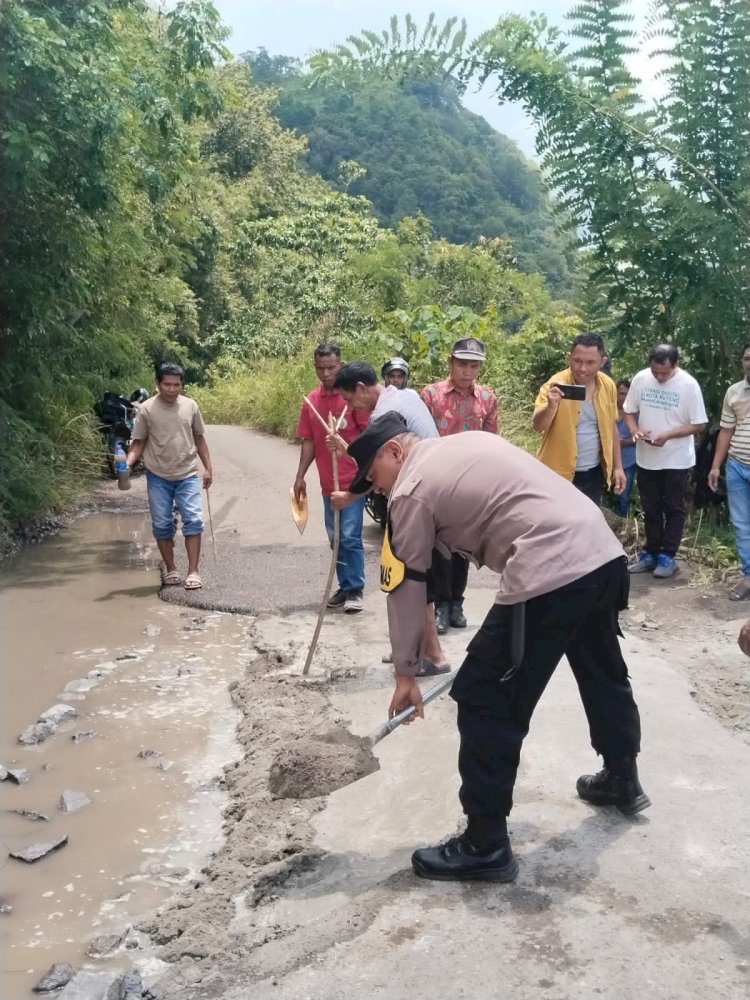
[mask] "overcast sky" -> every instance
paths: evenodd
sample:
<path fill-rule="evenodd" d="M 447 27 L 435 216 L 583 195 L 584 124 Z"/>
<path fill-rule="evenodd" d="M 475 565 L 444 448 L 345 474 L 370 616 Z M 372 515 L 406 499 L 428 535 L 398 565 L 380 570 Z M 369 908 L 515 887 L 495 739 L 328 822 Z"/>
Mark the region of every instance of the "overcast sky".
<path fill-rule="evenodd" d="M 572 0 L 470 0 L 451 3 L 420 0 L 394 0 L 390 3 L 366 0 L 219 0 L 213 0 L 224 22 L 233 32 L 227 44 L 235 54 L 263 47 L 272 55 L 287 55 L 303 59 L 316 49 L 331 48 L 364 29 L 378 31 L 388 28 L 391 15 L 396 13 L 401 20 L 409 12 L 420 27 L 424 24 L 430 12 L 434 12 L 439 23 L 454 15 L 467 19 L 470 39 L 489 28 L 505 13 L 529 14 L 531 10 L 545 14 L 550 21 L 562 27 L 566 13 L 573 5 Z M 533 155 L 534 132 L 519 107 L 499 105 L 488 88 L 478 93 L 467 93 L 463 103 L 473 111 L 482 115 L 498 130 L 512 137 L 528 155 Z M 638 55 L 632 61 L 630 71 L 644 80 L 643 92 L 646 97 L 655 94 L 657 88 L 652 79 L 652 64 L 646 55 Z M 642 28 L 650 0 L 633 0 L 629 5 L 637 31 Z"/>

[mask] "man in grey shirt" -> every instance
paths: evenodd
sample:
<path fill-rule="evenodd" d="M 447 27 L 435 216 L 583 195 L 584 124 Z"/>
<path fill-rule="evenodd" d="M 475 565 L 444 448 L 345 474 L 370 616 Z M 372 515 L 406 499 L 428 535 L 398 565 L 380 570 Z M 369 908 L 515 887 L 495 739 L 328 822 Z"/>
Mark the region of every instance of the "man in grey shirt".
<path fill-rule="evenodd" d="M 595 805 L 614 805 L 628 815 L 651 805 L 639 782 L 635 760 L 640 748 L 640 721 L 618 640 L 618 611 L 626 605 L 627 576 L 623 549 L 589 499 L 529 454 L 494 435 L 473 431 L 425 442 L 403 431 L 403 423 L 392 413 L 371 422 L 347 450 L 360 467 L 351 487 L 356 489 L 362 479 L 389 497 L 391 565 L 381 569 L 381 581 L 387 580 L 389 629 L 394 655 L 396 688 L 388 711 L 391 717 L 410 705 L 423 717 L 422 697 L 414 676 L 422 640 L 418 612 L 425 599 L 425 580 L 434 547 L 446 556 L 458 551 L 478 566 L 485 565 L 501 575 L 495 603 L 472 641 L 450 693 L 458 705 L 460 800 L 469 821 L 465 833 L 439 846 L 416 851 L 411 859 L 416 873 L 426 878 L 510 881 L 518 874 L 506 830 L 521 749 L 536 705 L 562 656 L 566 656 L 579 688 L 594 748 L 605 760 L 601 772 L 578 778 L 577 795 Z"/>
<path fill-rule="evenodd" d="M 374 367 L 365 362 L 355 361 L 342 366 L 335 379 L 334 386 L 352 409 L 371 413 L 373 419 L 389 412 L 397 413 L 403 420 L 407 430 L 421 438 L 438 438 L 438 432 L 432 416 L 419 394 L 411 389 L 380 385 Z M 419 676 L 429 676 L 448 672 L 450 665 L 440 643 L 435 619 L 434 600 L 444 597 L 442 590 L 428 594 L 426 617 L 422 616 L 425 639 L 423 653 L 420 659 Z M 358 496 L 369 491 L 369 485 L 360 483 L 358 488 L 333 493 L 331 497 L 332 507 L 341 509 Z M 346 443 L 339 436 L 331 436 L 331 446 L 346 455 Z M 442 575 L 431 579 L 431 584 L 445 585 Z"/>
<path fill-rule="evenodd" d="M 418 393 L 411 389 L 380 385 L 375 368 L 366 362 L 354 361 L 343 366 L 337 374 L 334 386 L 345 399 L 351 408 L 370 412 L 374 419 L 393 409 L 404 418 L 408 431 L 415 433 L 421 438 L 437 438 L 438 433 L 433 417 Z"/>

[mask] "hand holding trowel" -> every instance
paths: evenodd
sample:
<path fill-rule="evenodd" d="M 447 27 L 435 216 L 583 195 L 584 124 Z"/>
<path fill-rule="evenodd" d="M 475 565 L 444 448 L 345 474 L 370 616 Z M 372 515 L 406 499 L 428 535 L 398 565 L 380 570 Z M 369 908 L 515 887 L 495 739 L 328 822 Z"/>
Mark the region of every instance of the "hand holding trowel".
<path fill-rule="evenodd" d="M 290 503 L 292 515 L 296 526 L 300 534 L 303 534 L 308 520 L 308 504 L 306 495 L 300 494 L 299 500 L 295 495 L 293 486 L 290 490 Z"/>

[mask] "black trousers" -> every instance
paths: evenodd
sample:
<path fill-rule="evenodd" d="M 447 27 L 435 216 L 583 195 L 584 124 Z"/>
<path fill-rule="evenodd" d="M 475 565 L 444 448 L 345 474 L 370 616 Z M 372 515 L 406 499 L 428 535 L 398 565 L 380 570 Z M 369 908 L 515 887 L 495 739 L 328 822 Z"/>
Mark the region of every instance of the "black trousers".
<path fill-rule="evenodd" d="M 574 473 L 573 485 L 591 499 L 597 506 L 601 506 L 602 497 L 605 486 L 605 479 L 604 472 L 601 465 L 597 465 L 591 469 Z"/>
<path fill-rule="evenodd" d="M 428 574 L 428 590 L 432 592 L 434 600 L 438 603 L 444 603 L 463 600 L 468 578 L 469 562 L 463 557 L 455 553 L 448 559 L 433 549 L 433 558 L 430 577 Z"/>
<path fill-rule="evenodd" d="M 640 748 L 640 720 L 618 639 L 618 611 L 622 599 L 625 558 L 615 560 L 572 583 L 526 602 L 523 658 L 517 671 L 503 681 L 511 666 L 511 632 L 512 606 L 495 604 L 468 647 L 467 654 L 450 693 L 458 705 L 458 727 L 460 736 L 459 769 L 462 782 L 459 797 L 465 813 L 471 818 L 506 817 L 510 812 L 521 748 L 535 708 L 560 659 L 565 655 L 574 674 L 587 719 L 592 747 L 607 760 L 636 755 Z"/>
<path fill-rule="evenodd" d="M 688 469 L 680 469 L 650 470 L 637 466 L 637 481 L 644 514 L 645 539 L 645 549 L 654 556 L 662 553 L 674 557 L 681 544 L 686 512 L 686 502 L 685 495 Z"/>

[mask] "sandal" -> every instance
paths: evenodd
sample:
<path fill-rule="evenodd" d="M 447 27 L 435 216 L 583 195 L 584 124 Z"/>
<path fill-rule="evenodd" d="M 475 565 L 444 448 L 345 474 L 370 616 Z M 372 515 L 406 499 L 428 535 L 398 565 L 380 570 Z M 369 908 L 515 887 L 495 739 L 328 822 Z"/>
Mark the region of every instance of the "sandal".
<path fill-rule="evenodd" d="M 173 586 L 180 585 L 182 582 L 179 572 L 175 570 L 167 572 L 162 570 L 161 578 L 163 586 Z"/>
<path fill-rule="evenodd" d="M 191 573 L 186 577 L 184 585 L 186 590 L 193 590 L 200 589 L 203 585 L 200 576 L 196 573 Z"/>
<path fill-rule="evenodd" d="M 450 664 L 439 666 L 424 657 L 421 664 L 421 668 L 416 675 L 418 677 L 430 677 L 448 673 L 452 670 Z"/>
<path fill-rule="evenodd" d="M 743 582 L 740 582 L 728 592 L 728 599 L 734 602 L 738 602 L 746 600 L 750 598 L 750 587 Z"/>

